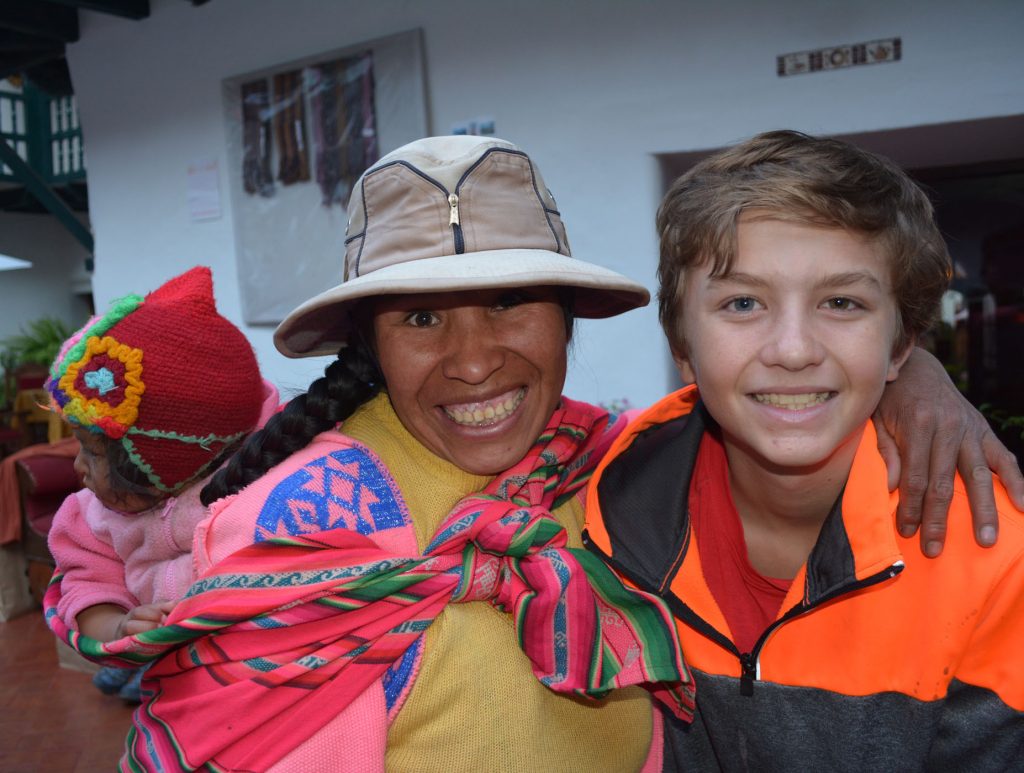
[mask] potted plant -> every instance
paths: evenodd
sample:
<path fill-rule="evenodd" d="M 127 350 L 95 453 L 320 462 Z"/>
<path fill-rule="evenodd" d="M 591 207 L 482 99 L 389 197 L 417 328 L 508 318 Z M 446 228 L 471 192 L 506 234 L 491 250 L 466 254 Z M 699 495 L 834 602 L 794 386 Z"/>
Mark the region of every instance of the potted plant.
<path fill-rule="evenodd" d="M 16 386 L 14 379 L 16 371 L 34 365 L 41 369 L 48 368 L 57 355 L 63 343 L 73 332 L 66 323 L 59 319 L 51 317 L 43 317 L 23 325 L 20 333 L 0 340 L 0 367 L 3 371 L 2 388 L 0 392 L 0 408 L 7 408 L 15 396 Z"/>

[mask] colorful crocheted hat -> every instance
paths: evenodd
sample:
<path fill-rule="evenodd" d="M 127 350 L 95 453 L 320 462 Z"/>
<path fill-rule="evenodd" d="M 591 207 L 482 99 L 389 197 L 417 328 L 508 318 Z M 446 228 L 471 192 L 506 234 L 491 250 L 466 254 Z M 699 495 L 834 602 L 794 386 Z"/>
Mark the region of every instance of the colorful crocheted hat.
<path fill-rule="evenodd" d="M 252 347 L 239 329 L 216 311 L 210 268 L 197 267 L 171 280 L 145 297 L 130 295 L 113 302 L 107 314 L 94 317 L 67 341 L 52 366 L 47 386 L 57 411 L 70 423 L 121 442 L 130 459 L 159 491 L 172 495 L 205 472 L 220 452 L 256 427 L 262 404 L 262 381 Z"/>

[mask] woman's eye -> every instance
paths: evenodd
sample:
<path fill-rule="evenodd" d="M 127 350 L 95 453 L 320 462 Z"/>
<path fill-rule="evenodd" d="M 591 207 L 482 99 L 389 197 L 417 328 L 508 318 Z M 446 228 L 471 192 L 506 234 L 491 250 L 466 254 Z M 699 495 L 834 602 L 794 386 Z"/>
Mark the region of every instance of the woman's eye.
<path fill-rule="evenodd" d="M 726 310 L 738 312 L 749 312 L 755 310 L 757 306 L 757 301 L 750 297 L 744 296 L 731 299 L 725 304 Z"/>
<path fill-rule="evenodd" d="M 415 327 L 428 327 L 437 323 L 437 317 L 431 312 L 422 310 L 410 312 L 406 318 L 406 324 Z"/>
<path fill-rule="evenodd" d="M 846 297 L 834 297 L 826 300 L 826 305 L 830 310 L 843 311 L 850 311 L 861 307 L 859 305 L 856 301 Z"/>

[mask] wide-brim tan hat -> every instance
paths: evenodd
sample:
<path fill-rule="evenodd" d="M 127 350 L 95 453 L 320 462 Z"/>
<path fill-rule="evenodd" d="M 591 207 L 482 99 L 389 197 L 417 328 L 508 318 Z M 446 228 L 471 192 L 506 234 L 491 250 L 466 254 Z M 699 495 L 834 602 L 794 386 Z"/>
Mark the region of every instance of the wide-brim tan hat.
<path fill-rule="evenodd" d="M 584 318 L 606 318 L 646 305 L 651 297 L 645 287 L 613 271 L 571 257 L 567 237 L 555 201 L 529 157 L 514 145 L 500 139 L 466 136 L 430 137 L 406 145 L 377 161 L 356 183 L 351 196 L 343 283 L 299 305 L 277 328 L 274 338 L 277 348 L 290 358 L 335 354 L 353 333 L 352 303 L 373 296 L 535 286 L 572 287 L 574 314 Z"/>

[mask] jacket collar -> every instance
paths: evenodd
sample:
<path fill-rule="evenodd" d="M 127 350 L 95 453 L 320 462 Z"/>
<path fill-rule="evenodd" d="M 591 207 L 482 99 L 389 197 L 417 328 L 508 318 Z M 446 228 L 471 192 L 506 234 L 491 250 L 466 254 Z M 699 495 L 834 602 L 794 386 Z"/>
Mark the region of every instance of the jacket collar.
<path fill-rule="evenodd" d="M 605 555 L 609 562 L 642 589 L 665 594 L 678 571 L 690 545 L 690 521 L 687 505 L 691 481 L 701 438 L 711 422 L 695 388 L 691 386 L 670 395 L 639 415 L 618 440 L 598 468 L 588 496 L 586 540 L 589 547 Z M 874 426 L 867 422 L 846 487 L 827 518 L 807 562 L 803 603 L 812 605 L 847 587 L 903 562 L 895 537 L 894 519 L 897 497 L 887 491 L 885 463 L 877 451 Z"/>

